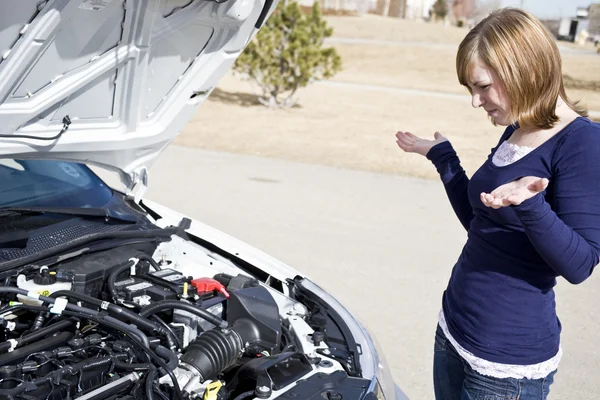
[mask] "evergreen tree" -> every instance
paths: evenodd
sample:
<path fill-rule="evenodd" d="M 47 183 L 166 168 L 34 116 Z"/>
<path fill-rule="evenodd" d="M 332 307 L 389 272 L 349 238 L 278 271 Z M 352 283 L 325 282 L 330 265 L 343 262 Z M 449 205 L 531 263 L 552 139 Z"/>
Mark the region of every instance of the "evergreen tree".
<path fill-rule="evenodd" d="M 259 101 L 268 107 L 289 107 L 295 104 L 294 95 L 298 88 L 307 86 L 311 81 L 330 78 L 341 69 L 341 59 L 334 48 L 323 48 L 323 40 L 332 35 L 333 31 L 323 18 L 318 2 L 314 3 L 310 14 L 305 15 L 295 0 L 281 0 L 276 8 L 265 24 L 238 58 L 233 67 L 234 71 L 245 75 L 258 84 L 262 91 Z"/>

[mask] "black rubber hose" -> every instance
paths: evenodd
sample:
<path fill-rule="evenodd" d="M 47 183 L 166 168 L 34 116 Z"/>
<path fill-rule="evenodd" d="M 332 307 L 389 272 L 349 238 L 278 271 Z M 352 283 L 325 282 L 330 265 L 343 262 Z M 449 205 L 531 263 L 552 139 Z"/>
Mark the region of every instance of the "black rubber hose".
<path fill-rule="evenodd" d="M 244 344 L 241 337 L 233 329 L 225 330 L 214 329 L 204 333 L 190 344 L 181 358 L 181 362 L 189 365 L 195 368 L 200 375 L 201 382 L 214 378 L 220 373 L 235 363 L 241 357 Z"/>
<path fill-rule="evenodd" d="M 29 305 L 25 304 L 15 304 L 17 305 L 12 305 L 6 306 L 1 309 L 0 310 L 0 314 L 4 314 L 10 312 L 12 312 L 23 309 L 26 310 L 31 311 L 48 312 L 48 308 L 46 307 Z"/>
<path fill-rule="evenodd" d="M 149 262 L 152 267 L 156 270 L 161 270 L 161 268 L 159 264 L 151 257 L 144 254 L 141 254 L 134 258 L 138 258 L 140 260 L 144 260 Z"/>
<path fill-rule="evenodd" d="M 119 326 L 127 332 L 139 338 L 148 349 L 150 347 L 148 339 L 145 334 L 138 329 L 130 325 L 124 323 L 110 316 L 101 316 L 99 312 L 97 311 L 81 307 L 68 303 L 64 305 L 66 309 L 72 312 L 79 317 L 83 316 L 87 318 L 92 317 L 96 317 L 99 322 L 106 321 L 115 325 Z M 11 287 L 0 287 L 0 294 L 4 293 L 19 294 L 53 304 L 55 304 L 56 299 L 49 297 L 40 295 L 34 292 L 30 292 L 21 288 Z"/>
<path fill-rule="evenodd" d="M 97 311 L 68 304 L 65 311 L 63 311 L 63 315 L 83 318 L 92 319 L 99 323 L 107 325 L 130 334 L 138 338 L 149 350 L 150 346 L 149 341 L 145 334 L 133 326 L 124 323 L 110 316 L 103 316 Z M 21 309 L 37 311 L 47 311 L 49 308 L 38 306 L 33 306 L 20 304 L 4 308 L 1 312 L 4 313 Z M 0 293 L 9 292 L 26 295 L 28 292 L 18 288 L 0 288 Z M 45 302 L 53 303 L 55 299 L 50 298 L 43 296 L 39 296 L 39 299 Z"/>
<path fill-rule="evenodd" d="M 38 330 L 30 334 L 17 339 L 14 347 L 17 348 L 35 341 L 53 333 L 62 331 L 72 326 L 76 322 L 70 319 L 65 319 L 47 327 Z M 0 345 L 0 352 L 8 352 L 11 348 L 11 344 L 8 342 L 2 342 Z"/>
<path fill-rule="evenodd" d="M 111 314 L 125 317 L 125 318 L 142 328 L 150 330 L 154 333 L 158 333 L 164 335 L 168 335 L 171 333 L 158 323 L 149 320 L 130 310 L 111 303 L 102 301 L 93 297 L 83 294 L 64 290 L 55 292 L 50 295 L 51 298 L 55 298 L 63 296 L 80 300 L 104 309 Z"/>
<path fill-rule="evenodd" d="M 116 302 L 118 296 L 114 285 L 116 281 L 117 276 L 129 268 L 135 265 L 135 261 L 129 260 L 121 265 L 116 267 L 109 275 L 107 279 L 107 287 L 112 299 Z M 136 257 L 132 257 L 139 260 L 143 260 L 147 261 L 157 270 L 161 269 L 157 262 L 154 259 L 143 254 L 141 254 Z"/>
<path fill-rule="evenodd" d="M 31 354 L 34 353 L 53 350 L 66 344 L 74 335 L 74 333 L 68 332 L 61 332 L 56 335 L 49 337 L 44 340 L 29 344 L 10 352 L 5 353 L 0 355 L 0 366 L 15 364 L 22 362 Z"/>
<path fill-rule="evenodd" d="M 254 390 L 250 391 L 249 391 L 242 393 L 235 398 L 234 400 L 242 400 L 252 396 L 256 393 L 255 392 Z"/>
<path fill-rule="evenodd" d="M 118 296 L 115 288 L 115 284 L 117 276 L 134 265 L 135 265 L 135 262 L 130 260 L 124 263 L 112 270 L 107 279 L 107 287 L 110 295 L 113 301 L 117 302 Z"/>
<path fill-rule="evenodd" d="M 99 312 L 92 310 L 80 307 L 67 303 L 65 306 L 68 311 L 63 311 L 63 315 L 69 315 L 88 318 L 107 325 L 131 335 L 132 338 L 135 338 L 141 342 L 139 343 L 134 340 L 135 343 L 156 360 L 158 364 L 166 370 L 169 368 L 166 365 L 150 348 L 148 338 L 138 329 L 109 316 L 101 316 Z M 15 287 L 0 287 L 0 294 L 8 293 L 15 294 L 19 294 L 41 300 L 42 302 L 55 303 L 56 299 L 44 296 Z M 181 398 L 181 392 L 176 379 L 172 371 L 168 370 L 168 374 L 173 382 L 176 392 L 177 398 Z"/>
<path fill-rule="evenodd" d="M 164 322 L 161 318 L 156 315 L 151 315 L 151 319 L 160 324 L 164 328 L 169 331 L 170 335 L 167 335 L 167 340 L 169 348 L 173 349 L 176 348 L 183 350 L 183 345 L 182 341 L 176 333 L 172 329 L 169 325 Z"/>
<path fill-rule="evenodd" d="M 224 329 L 229 326 L 226 321 L 201 308 L 185 302 L 174 300 L 166 300 L 162 301 L 159 301 L 143 308 L 140 312 L 140 316 L 147 317 L 159 312 L 170 309 L 180 309 L 191 313 L 215 325 L 220 328 Z"/>
<path fill-rule="evenodd" d="M 99 320 L 102 324 L 103 321 L 109 321 L 113 324 L 117 326 L 121 327 L 121 329 L 127 332 L 128 330 L 132 334 L 136 336 L 143 343 L 145 347 L 150 348 L 150 344 L 148 339 L 146 335 L 141 331 L 133 326 L 125 323 L 112 317 L 108 316 L 104 316 Z"/>
<path fill-rule="evenodd" d="M 183 399 L 180 388 L 177 380 L 172 370 L 170 370 L 162 359 L 155 353 L 151 350 L 150 346 L 146 346 L 138 336 L 131 334 L 131 327 L 123 323 L 118 324 L 112 324 L 106 320 L 102 320 L 97 316 L 95 317 L 88 317 L 97 322 L 104 322 L 104 324 L 122 332 L 129 336 L 126 339 L 138 347 L 157 363 L 169 376 L 173 383 L 175 389 L 176 399 Z M 67 311 L 64 315 L 75 315 L 76 313 Z M 104 317 L 113 320 L 115 318 L 108 317 Z"/>
<path fill-rule="evenodd" d="M 46 303 L 55 304 L 56 299 L 40 295 L 38 293 L 34 292 L 27 291 L 27 290 L 15 287 L 0 287 L 0 294 L 19 294 L 31 298 L 39 300 Z M 78 312 L 87 315 L 95 315 L 99 313 L 93 310 L 81 307 L 72 304 L 66 303 L 65 308 L 69 310 Z"/>
<path fill-rule="evenodd" d="M 136 338 L 141 341 L 144 346 L 148 349 L 150 349 L 150 344 L 148 339 L 146 335 L 141 331 L 135 327 L 131 325 L 125 323 L 112 317 L 98 313 L 92 314 L 93 315 L 77 312 L 79 311 L 64 311 L 63 314 L 95 320 L 97 322 L 119 330 L 124 332 Z"/>
<path fill-rule="evenodd" d="M 166 364 L 167 366 L 170 370 L 174 370 L 178 366 L 179 362 L 179 360 L 176 354 L 172 351 L 160 345 L 158 345 L 154 350 L 156 354 L 166 360 Z"/>
<path fill-rule="evenodd" d="M 169 400 L 169 399 L 164 393 L 160 392 L 158 388 L 156 387 L 153 389 L 155 390 L 154 393 L 162 400 Z"/>
<path fill-rule="evenodd" d="M 17 330 L 23 330 L 28 328 L 29 324 L 17 322 L 15 322 L 8 320 L 0 320 L 0 326 L 6 330 L 10 331 Z"/>
<path fill-rule="evenodd" d="M 126 363 L 121 361 L 117 361 L 116 363 L 115 361 L 115 368 L 118 369 L 122 369 L 128 371 L 147 371 L 155 367 L 151 364 L 145 363 Z"/>
<path fill-rule="evenodd" d="M 147 400 L 154 400 L 153 385 L 157 372 L 156 369 L 151 369 L 146 376 L 145 386 L 146 396 Z"/>
<path fill-rule="evenodd" d="M 43 312 L 39 312 L 35 319 L 34 320 L 32 327 L 33 330 L 36 330 L 42 328 L 48 315 L 48 314 L 47 310 Z"/>

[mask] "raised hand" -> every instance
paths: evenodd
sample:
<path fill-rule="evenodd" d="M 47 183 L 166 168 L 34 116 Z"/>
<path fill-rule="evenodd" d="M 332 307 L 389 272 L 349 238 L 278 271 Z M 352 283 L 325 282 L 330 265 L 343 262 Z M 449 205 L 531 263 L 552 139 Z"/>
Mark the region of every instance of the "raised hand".
<path fill-rule="evenodd" d="M 421 138 L 409 132 L 398 131 L 395 135 L 397 139 L 396 141 L 399 147 L 406 152 L 419 154 L 423 156 L 426 156 L 430 149 L 437 144 L 438 144 L 448 140 L 438 132 L 435 132 L 434 136 L 434 140 L 429 140 Z"/>
<path fill-rule="evenodd" d="M 547 188 L 549 182 L 548 179 L 531 176 L 527 176 L 517 180 L 500 186 L 490 193 L 481 193 L 480 196 L 482 202 L 488 207 L 496 209 L 513 205 L 517 205 L 543 191 Z"/>

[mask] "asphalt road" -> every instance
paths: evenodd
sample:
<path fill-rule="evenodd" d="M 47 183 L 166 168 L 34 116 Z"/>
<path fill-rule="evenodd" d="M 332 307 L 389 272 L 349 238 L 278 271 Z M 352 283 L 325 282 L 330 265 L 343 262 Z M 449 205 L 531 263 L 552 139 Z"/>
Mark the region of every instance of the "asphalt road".
<path fill-rule="evenodd" d="M 442 292 L 466 238 L 447 201 L 440 183 L 397 176 L 338 169 L 249 156 L 227 154 L 170 146 L 151 169 L 147 197 L 232 235 L 268 253 L 313 278 L 354 312 L 382 344 L 396 381 L 411 399 L 433 399 L 431 372 L 433 338 Z M 563 349 L 565 354 L 551 392 L 551 399 L 600 399 L 600 278 L 597 274 L 580 286 L 572 286 L 560 279 L 557 291 L 558 309 L 563 325 Z"/>

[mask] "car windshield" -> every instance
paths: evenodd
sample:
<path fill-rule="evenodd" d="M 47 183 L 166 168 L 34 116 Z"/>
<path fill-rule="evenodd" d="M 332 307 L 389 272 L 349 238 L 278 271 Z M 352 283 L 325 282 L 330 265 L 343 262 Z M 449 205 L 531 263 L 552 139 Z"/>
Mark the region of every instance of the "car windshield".
<path fill-rule="evenodd" d="M 50 160 L 26 160 L 0 159 L 0 207 L 63 207 L 67 208 L 82 207 L 103 207 L 110 199 L 113 191 L 85 165 L 70 162 Z"/>

